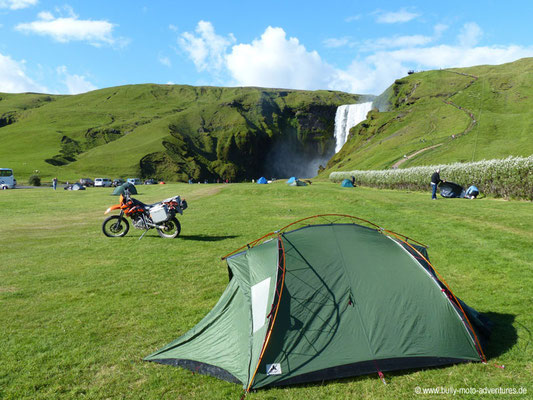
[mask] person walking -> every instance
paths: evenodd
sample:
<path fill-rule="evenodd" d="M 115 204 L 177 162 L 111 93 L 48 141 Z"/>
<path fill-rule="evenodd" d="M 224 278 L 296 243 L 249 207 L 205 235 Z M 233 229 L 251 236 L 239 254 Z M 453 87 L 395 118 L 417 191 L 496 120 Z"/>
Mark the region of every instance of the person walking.
<path fill-rule="evenodd" d="M 445 180 L 441 180 L 440 175 L 440 168 L 437 168 L 433 174 L 432 173 L 431 179 L 432 195 L 432 199 L 437 199 L 436 192 L 437 194 L 437 187 L 440 182 L 445 182 Z"/>
<path fill-rule="evenodd" d="M 56 190 L 57 188 L 57 181 L 58 183 L 57 177 L 54 177 L 52 181 L 53 190 Z"/>

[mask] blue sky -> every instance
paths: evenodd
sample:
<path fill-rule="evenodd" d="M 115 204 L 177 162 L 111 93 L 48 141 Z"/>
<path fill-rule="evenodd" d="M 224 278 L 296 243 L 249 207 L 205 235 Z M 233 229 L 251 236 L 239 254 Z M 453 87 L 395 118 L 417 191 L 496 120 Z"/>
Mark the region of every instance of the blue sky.
<path fill-rule="evenodd" d="M 533 56 L 533 0 L 483 1 L 323 1 L 308 0 L 234 1 L 99 1 L 0 0 L 0 92 L 16 93 L 29 91 L 72 94 L 118 85 L 148 83 L 229 86 L 255 86 L 300 89 L 328 89 L 359 93 L 379 94 L 396 79 L 405 75 L 409 69 L 420 70 L 488 64 L 499 64 Z"/>

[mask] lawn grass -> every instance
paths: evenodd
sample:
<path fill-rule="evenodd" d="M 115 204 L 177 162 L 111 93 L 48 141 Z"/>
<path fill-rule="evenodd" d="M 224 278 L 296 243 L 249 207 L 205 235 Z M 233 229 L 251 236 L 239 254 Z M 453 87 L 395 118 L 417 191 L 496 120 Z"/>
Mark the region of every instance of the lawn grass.
<path fill-rule="evenodd" d="M 125 238 L 111 239 L 102 234 L 103 211 L 118 199 L 109 195 L 112 189 L 91 188 L 84 192 L 53 191 L 49 188 L 0 191 L 0 399 L 100 398 L 157 399 L 238 399 L 242 392 L 240 386 L 178 368 L 143 362 L 142 358 L 189 330 L 213 307 L 227 284 L 227 269 L 220 257 L 248 242 L 303 217 L 325 213 L 352 214 L 428 244 L 432 262 L 458 296 L 471 306 L 488 314 L 495 323 L 492 341 L 486 352 L 490 362 L 386 374 L 387 387 L 374 375 L 300 386 L 262 390 L 249 394 L 250 399 L 413 398 L 415 386 L 469 388 L 525 387 L 532 394 L 533 347 L 531 343 L 533 290 L 533 223 L 531 202 L 505 201 L 487 198 L 473 201 L 461 199 L 441 199 L 431 202 L 429 193 L 393 191 L 364 188 L 347 189 L 328 182 L 318 182 L 306 187 L 288 187 L 281 182 L 270 185 L 237 184 L 227 185 L 192 185 L 182 184 L 141 186 L 137 197 L 148 204 L 179 193 L 189 201 L 189 207 L 181 218 L 182 235 L 176 240 L 162 239 L 152 230 L 139 242 L 140 231 L 132 229 Z M 506 365 L 504 370 L 494 367 L 494 363 Z"/>

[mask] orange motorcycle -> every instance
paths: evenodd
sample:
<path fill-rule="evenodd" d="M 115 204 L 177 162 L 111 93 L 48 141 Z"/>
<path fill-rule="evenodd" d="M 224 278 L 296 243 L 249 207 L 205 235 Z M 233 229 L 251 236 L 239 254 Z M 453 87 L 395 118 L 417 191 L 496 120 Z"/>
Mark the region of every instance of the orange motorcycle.
<path fill-rule="evenodd" d="M 105 215 L 114 210 L 120 210 L 120 214 L 111 216 L 105 219 L 102 226 L 103 233 L 109 237 L 123 237 L 129 232 L 129 224 L 126 217 L 131 218 L 134 227 L 146 231 L 140 236 L 139 241 L 143 237 L 148 230 L 155 228 L 160 236 L 164 238 L 174 238 L 178 237 L 181 231 L 181 226 L 176 217 L 177 213 L 182 214 L 187 207 L 187 202 L 179 196 L 175 196 L 154 204 L 145 204 L 138 200 L 132 197 L 127 189 L 120 197 L 120 203 L 107 208 Z"/>

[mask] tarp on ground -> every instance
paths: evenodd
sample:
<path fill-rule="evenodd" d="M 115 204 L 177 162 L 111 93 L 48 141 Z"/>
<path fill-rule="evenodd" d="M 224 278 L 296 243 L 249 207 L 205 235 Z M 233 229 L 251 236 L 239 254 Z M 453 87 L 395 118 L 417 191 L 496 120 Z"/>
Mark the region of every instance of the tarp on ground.
<path fill-rule="evenodd" d="M 116 196 L 123 194 L 125 190 L 128 190 L 130 194 L 138 194 L 136 189 L 135 185 L 132 184 L 128 182 L 116 187 L 112 193 L 112 195 L 118 195 Z"/>
<path fill-rule="evenodd" d="M 267 184 L 268 182 L 266 178 L 264 177 L 262 177 L 258 179 L 257 182 L 259 184 Z"/>
<path fill-rule="evenodd" d="M 345 179 L 341 182 L 341 186 L 344 187 L 354 187 L 351 180 L 347 179 Z"/>
<path fill-rule="evenodd" d="M 461 198 L 465 196 L 465 192 L 464 188 L 460 185 L 456 183 L 448 181 L 444 182 L 441 182 L 439 185 L 440 193 L 442 197 L 449 198 Z"/>
<path fill-rule="evenodd" d="M 385 231 L 351 223 L 326 223 L 306 226 L 290 231 L 281 230 L 266 236 L 265 240 L 232 255 L 226 259 L 230 276 L 229 284 L 216 305 L 198 324 L 182 336 L 149 356 L 145 360 L 186 368 L 195 372 L 242 384 L 246 390 L 272 386 L 295 384 L 387 371 L 436 366 L 485 360 L 482 349 L 482 332 L 475 324 L 484 324 L 483 318 L 457 299 L 438 278 L 429 262 L 425 247 L 408 243 L 397 235 L 390 235 Z"/>

